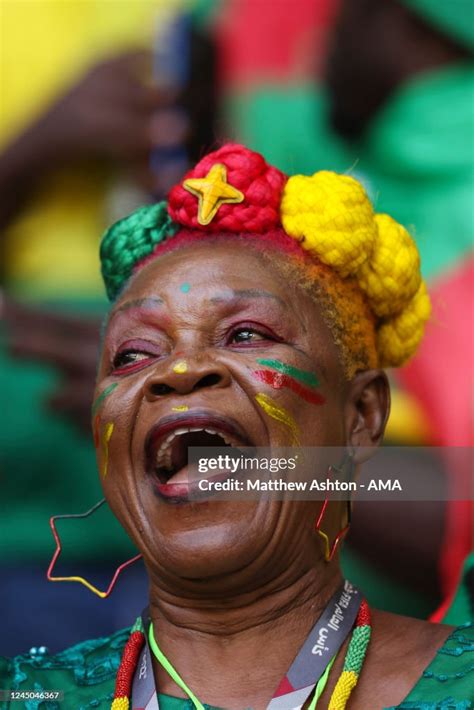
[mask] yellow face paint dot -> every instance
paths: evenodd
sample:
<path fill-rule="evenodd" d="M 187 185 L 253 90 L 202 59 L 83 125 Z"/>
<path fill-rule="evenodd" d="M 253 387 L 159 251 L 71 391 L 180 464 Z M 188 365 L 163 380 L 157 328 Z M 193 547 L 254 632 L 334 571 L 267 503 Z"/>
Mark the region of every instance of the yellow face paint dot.
<path fill-rule="evenodd" d="M 185 361 L 181 361 L 176 363 L 173 367 L 173 372 L 177 374 L 183 374 L 187 372 L 187 364 Z"/>
<path fill-rule="evenodd" d="M 296 446 L 299 445 L 298 426 L 290 413 L 286 409 L 282 407 L 273 399 L 264 393 L 258 393 L 256 396 L 256 401 L 269 416 L 287 426 L 291 433 L 292 437 L 291 443 Z"/>
<path fill-rule="evenodd" d="M 172 407 L 172 411 L 176 411 L 179 412 L 184 411 L 182 412 L 188 411 L 189 407 L 186 405 L 178 405 L 180 406 Z"/>
<path fill-rule="evenodd" d="M 244 194 L 233 186 L 227 182 L 227 171 L 225 165 L 218 163 L 211 168 L 206 176 L 202 178 L 188 178 L 183 183 L 183 188 L 198 198 L 198 222 L 202 225 L 206 225 L 210 223 L 223 203 L 241 203 L 244 199 Z"/>
<path fill-rule="evenodd" d="M 109 442 L 111 438 L 114 429 L 114 425 L 112 422 L 108 422 L 105 427 L 102 439 L 103 455 L 104 459 L 103 464 L 102 475 L 105 479 L 108 471 L 109 453 Z"/>

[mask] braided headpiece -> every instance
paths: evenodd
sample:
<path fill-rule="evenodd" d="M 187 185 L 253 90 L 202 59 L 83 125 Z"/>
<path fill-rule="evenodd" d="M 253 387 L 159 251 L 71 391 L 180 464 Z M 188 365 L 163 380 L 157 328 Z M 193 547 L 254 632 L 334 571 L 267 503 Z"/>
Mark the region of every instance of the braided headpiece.
<path fill-rule="evenodd" d="M 403 363 L 415 352 L 430 314 L 430 301 L 420 271 L 420 261 L 417 247 L 408 232 L 388 215 L 376 214 L 361 184 L 352 177 L 321 171 L 309 176 L 296 175 L 289 178 L 266 162 L 262 156 L 237 144 L 228 144 L 204 157 L 170 193 L 168 201 L 142 208 L 112 226 L 105 234 L 101 244 L 102 272 L 109 298 L 114 300 L 134 271 L 154 253 L 159 254 L 161 246 L 183 228 L 192 229 L 198 237 L 213 234 L 267 235 L 280 228 L 317 262 L 327 265 L 343 279 L 351 279 L 357 283 L 375 318 L 377 356 L 380 367 L 393 367 Z"/>

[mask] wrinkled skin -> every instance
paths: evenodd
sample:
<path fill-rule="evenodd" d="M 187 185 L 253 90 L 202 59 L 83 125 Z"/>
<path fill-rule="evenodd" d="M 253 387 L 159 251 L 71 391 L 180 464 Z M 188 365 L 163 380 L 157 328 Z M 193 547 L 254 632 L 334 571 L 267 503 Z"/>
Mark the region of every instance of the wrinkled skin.
<path fill-rule="evenodd" d="M 113 507 L 150 562 L 190 577 L 200 577 L 212 562 L 213 574 L 231 572 L 264 552 L 277 531 L 285 529 L 285 537 L 301 538 L 302 530 L 310 530 L 319 503 L 304 506 L 305 526 L 301 506 L 258 503 L 243 505 L 230 502 L 177 507 L 164 504 L 153 493 L 148 475 L 143 470 L 144 445 L 148 431 L 160 418 L 171 415 L 173 407 L 186 404 L 192 409 L 206 408 L 236 419 L 256 446 L 279 446 L 290 443 L 287 429 L 266 414 L 255 401 L 255 395 L 262 390 L 271 395 L 293 415 L 299 429 L 302 446 L 342 446 L 355 438 L 353 432 L 359 421 L 358 402 L 354 400 L 352 387 L 343 378 L 336 347 L 318 309 L 301 289 L 289 295 L 286 284 L 279 281 L 257 257 L 235 261 L 235 254 L 224 244 L 199 248 L 191 270 L 181 251 L 167 255 L 160 264 L 153 263 L 141 271 L 114 310 L 107 332 L 98 380 L 100 389 L 117 380 L 120 388 L 105 403 L 100 417 L 116 424 L 110 451 L 110 473 L 103 485 Z M 275 391 L 253 377 L 257 357 L 274 357 L 301 369 L 317 372 L 326 402 L 322 407 L 306 402 L 288 389 Z M 381 411 L 387 400 L 385 379 L 381 373 L 373 373 L 364 394 L 381 410 L 373 413 L 373 430 L 357 431 L 356 443 L 373 444 L 379 440 L 386 412 Z M 135 373 L 120 375 L 120 369 L 109 375 L 111 362 L 129 340 L 141 340 L 144 368 Z M 235 334 L 243 325 L 255 329 L 250 342 L 235 342 Z M 128 303 L 145 298 L 163 298 L 163 305 L 150 302 L 149 307 L 124 308 Z M 179 351 L 188 364 L 188 373 L 176 374 L 172 370 Z M 261 295 L 232 300 L 232 292 L 257 290 Z M 172 388 L 168 394 L 155 394 L 156 384 Z M 199 382 L 213 374 L 217 381 L 209 387 Z M 191 283 L 190 293 L 182 293 L 179 285 L 186 281 Z M 233 551 L 231 555 L 218 553 L 220 549 Z M 314 555 L 319 545 L 312 543 Z"/>
<path fill-rule="evenodd" d="M 214 501 L 173 504 L 156 495 L 151 474 L 145 469 L 145 442 L 149 430 L 181 404 L 216 412 L 236 420 L 255 446 L 280 446 L 289 443 L 289 432 L 260 408 L 254 396 L 264 390 L 292 415 L 297 424 L 302 446 L 376 447 L 381 440 L 389 406 L 388 383 L 382 371 L 360 372 L 351 383 L 344 379 L 336 346 L 318 305 L 300 287 L 289 288 L 279 271 L 253 251 L 223 241 L 171 252 L 141 269 L 118 301 L 109 318 L 98 375 L 96 395 L 113 383 L 119 383 L 100 410 L 101 427 L 112 421 L 114 428 L 109 444 L 108 472 L 102 483 L 109 504 L 143 554 L 150 579 L 150 610 L 160 645 L 202 701 L 225 708 L 242 708 L 242 687 L 246 687 L 246 706 L 264 708 L 310 629 L 341 580 L 337 557 L 329 564 L 323 560 L 321 540 L 313 530 L 321 502 Z M 386 626 L 404 646 L 411 620 L 400 620 L 396 629 L 389 615 L 379 613 L 374 643 L 373 683 L 355 692 L 354 708 L 375 708 L 374 697 L 389 705 L 404 698 L 446 632 L 426 634 L 410 648 L 416 660 L 407 667 L 405 655 L 399 656 L 405 670 L 387 655 L 386 637 L 381 645 L 377 638 Z M 288 389 L 272 390 L 252 376 L 257 357 L 272 357 L 317 374 L 325 404 L 316 406 L 305 401 Z M 326 530 L 332 539 L 342 527 L 343 504 L 331 503 Z M 154 667 L 157 684 L 162 692 L 183 695 L 161 668 Z M 395 676 L 377 690 L 378 663 L 390 662 Z M 185 374 L 176 374 L 172 367 L 183 358 L 189 366 Z M 98 463 L 103 467 L 103 446 L 98 447 Z M 187 294 L 179 288 L 185 281 L 191 286 Z M 269 651 L 261 658 L 262 645 Z"/>

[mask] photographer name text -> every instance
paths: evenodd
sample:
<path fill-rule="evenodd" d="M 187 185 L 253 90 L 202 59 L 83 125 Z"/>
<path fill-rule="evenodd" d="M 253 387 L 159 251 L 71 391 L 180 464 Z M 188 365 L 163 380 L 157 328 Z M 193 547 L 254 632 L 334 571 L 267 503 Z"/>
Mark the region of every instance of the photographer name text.
<path fill-rule="evenodd" d="M 372 479 L 365 483 L 359 483 L 355 481 L 343 481 L 326 479 L 320 480 L 315 479 L 306 481 L 292 481 L 281 478 L 269 479 L 251 479 L 229 478 L 222 480 L 204 478 L 198 481 L 199 491 L 250 492 L 306 492 L 310 491 L 333 492 L 343 492 L 363 490 L 368 491 L 403 491 L 402 486 L 399 479 Z"/>

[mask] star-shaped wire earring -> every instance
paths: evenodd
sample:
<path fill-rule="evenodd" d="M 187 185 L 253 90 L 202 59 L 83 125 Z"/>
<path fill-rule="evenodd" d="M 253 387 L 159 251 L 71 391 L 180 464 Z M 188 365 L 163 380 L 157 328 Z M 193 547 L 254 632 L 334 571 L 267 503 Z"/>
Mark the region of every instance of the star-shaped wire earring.
<path fill-rule="evenodd" d="M 347 533 L 350 527 L 352 510 L 351 501 L 347 499 L 347 519 L 346 524 L 337 535 L 331 547 L 329 536 L 320 528 L 329 502 L 329 498 L 325 498 L 323 504 L 315 525 L 315 531 L 324 539 L 324 557 L 326 562 L 331 561 L 340 542 Z M 343 475 L 344 480 L 349 481 L 353 481 L 354 467 L 353 457 L 350 453 L 344 461 L 341 467 L 329 466 L 328 475 L 334 471 Z M 347 470 L 343 469 L 347 466 Z"/>
<path fill-rule="evenodd" d="M 56 548 L 54 554 L 47 571 L 47 580 L 54 582 L 77 582 L 87 587 L 88 589 L 101 598 L 107 598 L 111 593 L 122 570 L 141 558 L 141 554 L 136 555 L 120 565 L 116 570 L 108 587 L 104 592 L 100 590 L 84 578 L 79 576 L 57 577 L 52 576 L 53 569 L 62 551 L 62 545 L 56 527 L 56 520 L 65 519 L 70 519 L 85 518 L 91 515 L 105 503 L 105 497 L 83 514 L 67 514 L 52 516 L 50 519 L 50 524 L 56 544 Z"/>
<path fill-rule="evenodd" d="M 241 203 L 244 199 L 244 194 L 236 188 L 227 182 L 227 171 L 225 165 L 219 163 L 215 163 L 204 178 L 189 178 L 183 181 L 183 188 L 198 198 L 198 222 L 202 225 L 207 225 L 212 221 L 222 204 Z"/>

